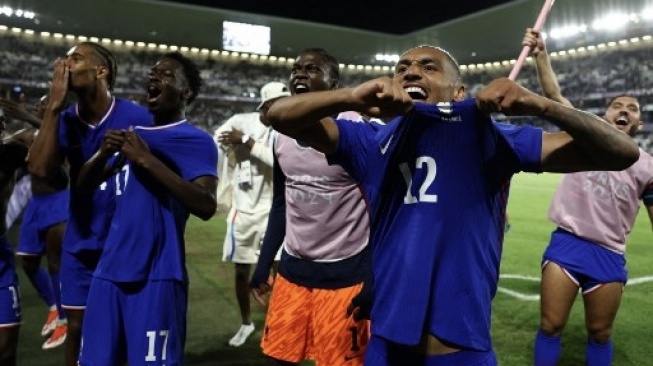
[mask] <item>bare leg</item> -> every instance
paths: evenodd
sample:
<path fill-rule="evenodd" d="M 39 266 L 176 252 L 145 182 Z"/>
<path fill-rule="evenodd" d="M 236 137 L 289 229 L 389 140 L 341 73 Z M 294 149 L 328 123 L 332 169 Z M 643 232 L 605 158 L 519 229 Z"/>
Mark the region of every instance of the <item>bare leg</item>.
<path fill-rule="evenodd" d="M 81 343 L 81 334 L 84 311 L 83 309 L 65 309 L 68 323 L 66 341 L 64 344 L 65 364 L 67 366 L 77 366 Z"/>
<path fill-rule="evenodd" d="M 0 328 L 0 365 L 15 366 L 17 361 L 16 357 L 20 326 L 10 327 Z"/>

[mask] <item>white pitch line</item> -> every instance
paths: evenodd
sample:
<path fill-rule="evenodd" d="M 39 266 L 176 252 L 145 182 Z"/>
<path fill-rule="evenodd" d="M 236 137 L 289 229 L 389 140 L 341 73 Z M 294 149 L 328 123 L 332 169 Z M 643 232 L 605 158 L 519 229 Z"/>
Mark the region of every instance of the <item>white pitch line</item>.
<path fill-rule="evenodd" d="M 540 297 L 539 295 L 531 295 L 508 289 L 504 287 L 498 286 L 497 291 L 501 292 L 509 296 L 525 301 L 539 301 Z M 539 277 L 530 276 L 515 274 L 501 274 L 499 278 L 506 279 L 516 279 L 537 282 L 541 281 Z M 627 285 L 633 285 L 650 282 L 653 282 L 653 276 L 646 276 L 642 277 L 634 278 L 628 280 Z"/>
<path fill-rule="evenodd" d="M 539 295 L 531 295 L 525 294 L 515 291 L 502 287 L 498 287 L 497 290 L 509 296 L 525 301 L 539 301 L 540 297 Z"/>
<path fill-rule="evenodd" d="M 513 274 L 500 274 L 500 278 L 511 279 L 518 279 L 530 281 L 539 282 L 540 281 L 540 277 L 529 276 L 525 275 Z"/>

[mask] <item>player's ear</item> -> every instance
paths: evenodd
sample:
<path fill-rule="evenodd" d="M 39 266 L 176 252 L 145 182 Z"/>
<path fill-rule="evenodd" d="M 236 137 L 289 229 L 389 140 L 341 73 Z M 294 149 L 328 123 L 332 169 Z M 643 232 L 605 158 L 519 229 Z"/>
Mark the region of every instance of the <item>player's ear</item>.
<path fill-rule="evenodd" d="M 99 79 L 103 79 L 108 80 L 108 75 L 109 71 L 107 67 L 105 66 L 98 66 L 97 69 L 96 78 Z"/>
<path fill-rule="evenodd" d="M 454 92 L 454 96 L 453 100 L 456 101 L 461 101 L 465 99 L 466 93 L 466 87 L 462 84 L 461 84 L 457 86 Z"/>
<path fill-rule="evenodd" d="M 190 88 L 189 87 L 185 87 L 182 93 L 183 98 L 187 101 L 191 98 L 192 94 L 192 92 Z"/>

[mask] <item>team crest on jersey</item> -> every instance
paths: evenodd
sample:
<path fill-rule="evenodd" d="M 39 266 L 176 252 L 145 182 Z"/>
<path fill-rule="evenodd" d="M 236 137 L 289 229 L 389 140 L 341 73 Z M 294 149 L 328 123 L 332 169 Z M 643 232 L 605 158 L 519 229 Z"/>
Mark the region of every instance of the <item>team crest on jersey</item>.
<path fill-rule="evenodd" d="M 436 104 L 436 106 L 441 114 L 440 119 L 444 122 L 461 122 L 462 120 L 461 116 L 457 115 L 452 115 L 453 113 L 453 107 L 451 103 L 449 102 L 441 102 Z"/>

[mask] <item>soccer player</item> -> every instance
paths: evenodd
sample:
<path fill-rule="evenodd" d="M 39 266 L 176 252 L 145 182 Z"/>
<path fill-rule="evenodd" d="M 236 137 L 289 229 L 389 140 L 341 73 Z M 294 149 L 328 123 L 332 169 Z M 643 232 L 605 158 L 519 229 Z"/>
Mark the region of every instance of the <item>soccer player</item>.
<path fill-rule="evenodd" d="M 69 174 L 71 179 L 69 218 L 62 245 L 60 276 L 62 306 L 65 310 L 68 323 L 65 346 L 66 366 L 77 365 L 81 336 L 82 322 L 91 279 L 101 252 L 114 210 L 115 180 L 109 180 L 93 191 L 85 192 L 77 188 L 75 184 L 81 167 L 98 149 L 107 130 L 126 128 L 132 125 L 152 125 L 152 117 L 146 109 L 126 100 L 114 97 L 112 93 L 117 71 L 116 60 L 110 51 L 98 44 L 90 42 L 82 42 L 71 48 L 64 59 L 57 59 L 54 64 L 53 76 L 41 127 L 30 150 L 28 161 L 29 170 L 33 177 L 53 181 L 59 179 L 66 174 L 63 167 L 66 160 L 69 165 Z M 66 94 L 70 89 L 77 97 L 78 102 L 66 109 Z"/>
<path fill-rule="evenodd" d="M 237 114 L 227 120 L 215 133 L 221 152 L 222 169 L 230 169 L 223 177 L 219 185 L 225 184 L 231 187 L 231 196 L 230 208 L 227 218 L 227 234 L 225 235 L 222 260 L 235 263 L 235 284 L 236 296 L 240 310 L 242 323 L 238 331 L 228 342 L 229 346 L 240 347 L 256 328 L 250 318 L 250 292 L 249 285 L 251 265 L 257 263 L 260 249 L 266 229 L 272 199 L 273 131 L 269 125 L 266 114 L 270 104 L 279 98 L 291 95 L 285 83 L 271 82 L 261 88 L 261 102 L 256 112 Z"/>
<path fill-rule="evenodd" d="M 176 52 L 164 54 L 150 70 L 147 88 L 148 107 L 154 118 L 155 126 L 108 131 L 100 149 L 83 168 L 78 182 L 83 188 L 103 182 L 106 172 L 111 172 L 116 183 L 116 208 L 100 260 L 91 283 L 86 314 L 93 322 L 83 322 L 83 345 L 79 360 L 80 365 L 183 365 L 186 324 L 188 277 L 185 265 L 185 225 L 190 213 L 208 221 L 216 211 L 215 195 L 216 187 L 217 149 L 210 135 L 189 123 L 185 118 L 185 107 L 197 97 L 201 83 L 199 71 L 192 61 Z"/>
<path fill-rule="evenodd" d="M 30 197 L 24 212 L 16 254 L 21 258 L 22 266 L 28 278 L 49 309 L 46 321 L 41 331 L 41 335 L 50 337 L 43 344 L 42 349 L 50 349 L 60 346 L 65 340 L 67 328 L 65 314 L 61 306 L 59 273 L 61 253 L 61 245 L 68 217 L 69 198 L 68 179 L 67 175 L 61 175 L 51 179 L 41 179 L 37 177 L 29 177 Z M 0 104 L 6 115 L 15 120 L 24 121 L 35 127 L 39 128 L 44 111 L 43 102 L 48 98 L 44 95 L 36 104 L 35 113 L 30 113 L 25 106 L 26 102 L 26 96 L 22 93 L 20 103 L 7 100 L 0 100 Z M 31 145 L 36 130 L 27 128 L 23 134 L 27 145 Z M 46 254 L 47 264 L 47 272 L 41 265 L 41 257 Z M 17 183 L 15 188 L 21 188 Z"/>
<path fill-rule="evenodd" d="M 276 161 L 274 166 L 273 203 L 259 260 L 250 284 L 257 302 L 266 303 L 262 296 L 270 290 L 268 279 L 275 254 L 283 244 L 278 273 L 274 281 L 261 346 L 271 365 L 292 365 L 311 357 L 319 365 L 362 365 L 363 356 L 369 337 L 369 321 L 347 316 L 347 311 L 355 296 L 362 292 L 362 284 L 371 274 L 367 207 L 359 187 L 341 166 L 328 164 L 325 156 L 301 140 L 278 134 L 274 148 Z M 334 57 L 321 48 L 303 50 L 295 60 L 288 82 L 292 95 L 337 89 L 339 81 L 339 63 Z"/>
<path fill-rule="evenodd" d="M 519 171 L 554 172 L 599 169 L 623 169 L 635 162 L 639 153 L 633 141 L 596 116 L 564 106 L 535 94 L 505 78 L 492 81 L 473 98 L 465 100 L 465 90 L 456 60 L 444 49 L 423 45 L 406 51 L 395 66 L 393 78 L 383 77 L 349 88 L 291 96 L 274 103 L 269 112 L 273 127 L 280 132 L 306 142 L 346 168 L 350 175 L 360 183 L 370 207 L 374 281 L 374 299 L 371 316 L 372 334 L 365 358 L 366 365 L 497 365 L 490 337 L 491 302 L 496 292 L 504 228 L 504 216 L 511 176 Z M 550 134 L 529 126 L 520 127 L 495 123 L 487 116 L 494 112 L 515 115 L 541 116 L 555 123 L 565 132 Z M 374 117 L 399 116 L 384 126 L 333 120 L 330 116 L 345 110 L 356 110 Z"/>
<path fill-rule="evenodd" d="M 15 271 L 15 265 L 13 249 L 7 238 L 7 230 L 4 220 L 0 222 L 0 365 L 16 366 L 16 357 L 21 317 L 21 309 L 20 296 L 18 288 L 18 278 Z M 0 198 L 0 214 L 4 215 L 6 208 L 5 203 L 7 199 L 6 195 L 11 192 L 9 188 L 13 181 L 16 170 L 24 166 L 28 150 L 27 146 L 11 138 L 3 139 L 0 143 L 0 194 L 3 194 Z M 4 116 L 0 116 L 0 138 L 3 134 L 5 127 Z"/>
<path fill-rule="evenodd" d="M 561 353 L 561 335 L 565 327 L 578 292 L 582 289 L 587 334 L 586 359 L 587 365 L 610 365 L 613 357 L 611 335 L 613 326 L 627 278 L 625 254 L 627 238 L 633 227 L 642 199 L 653 226 L 653 158 L 640 148 L 638 161 L 627 169 L 620 171 L 591 171 L 564 175 L 550 205 L 549 218 L 557 226 L 543 255 L 540 304 L 541 310 L 540 327 L 536 336 L 534 351 L 534 364 L 538 366 L 558 365 Z M 527 28 L 523 44 L 532 46 L 532 54 L 535 60 L 539 79 L 545 96 L 563 104 L 571 106 L 570 102 L 563 97 L 540 33 Z M 633 136 L 642 126 L 640 105 L 636 97 L 625 95 L 613 97 L 607 104 L 604 119 L 626 135 Z"/>

